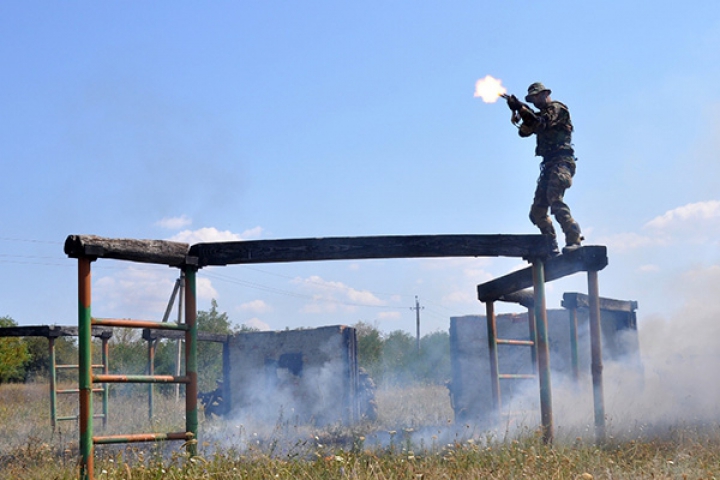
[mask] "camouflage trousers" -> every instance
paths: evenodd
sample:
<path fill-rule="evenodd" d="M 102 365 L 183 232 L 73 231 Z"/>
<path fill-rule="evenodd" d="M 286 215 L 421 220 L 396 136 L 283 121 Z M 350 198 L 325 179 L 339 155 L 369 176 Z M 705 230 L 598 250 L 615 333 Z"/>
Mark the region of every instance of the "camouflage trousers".
<path fill-rule="evenodd" d="M 572 217 L 569 207 L 564 201 L 563 197 L 566 189 L 570 188 L 575 171 L 574 157 L 558 157 L 550 161 L 545 161 L 541 166 L 541 173 L 538 179 L 533 201 L 529 216 L 533 224 L 537 226 L 542 234 L 555 236 L 555 230 L 548 214 L 548 209 L 558 222 L 564 232 L 567 245 L 575 245 L 580 243 L 581 237 L 580 227 Z"/>

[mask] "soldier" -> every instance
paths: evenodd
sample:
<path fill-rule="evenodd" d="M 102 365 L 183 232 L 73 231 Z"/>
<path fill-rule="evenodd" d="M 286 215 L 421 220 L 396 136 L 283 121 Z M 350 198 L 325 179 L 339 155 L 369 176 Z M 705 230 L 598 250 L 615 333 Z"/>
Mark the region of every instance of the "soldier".
<path fill-rule="evenodd" d="M 513 112 L 513 123 L 518 124 L 522 120 L 519 129 L 519 135 L 526 138 L 535 133 L 537 143 L 535 154 L 542 157 L 541 170 L 529 216 L 532 223 L 537 226 L 542 234 L 552 236 L 555 241 L 555 253 L 557 253 L 557 244 L 555 230 L 548 214 L 548 207 L 560 225 L 565 235 L 566 246 L 562 249 L 564 254 L 579 248 L 583 239 L 579 225 L 572 217 L 569 207 L 563 200 L 564 191 L 571 186 L 576 167 L 573 147 L 571 141 L 573 127 L 567 106 L 550 98 L 551 90 L 539 82 L 530 85 L 525 100 L 533 104 L 540 112 L 535 111 L 512 95 L 507 97 L 508 105 Z"/>

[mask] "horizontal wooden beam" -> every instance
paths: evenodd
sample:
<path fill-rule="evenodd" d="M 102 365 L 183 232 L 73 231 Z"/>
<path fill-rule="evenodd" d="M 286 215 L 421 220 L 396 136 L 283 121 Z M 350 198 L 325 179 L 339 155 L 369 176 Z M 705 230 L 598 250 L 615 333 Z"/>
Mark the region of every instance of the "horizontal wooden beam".
<path fill-rule="evenodd" d="M 273 263 L 285 262 L 390 258 L 467 257 L 501 256 L 530 258 L 547 256 L 551 249 L 550 238 L 540 235 L 501 235 L 429 235 L 395 236 L 341 237 L 243 241 L 230 242 L 202 243 L 194 245 L 190 248 L 189 255 L 199 258 L 199 266 L 217 266 L 235 264 Z"/>
<path fill-rule="evenodd" d="M 496 300 L 510 303 L 516 303 L 521 305 L 527 308 L 532 308 L 534 305 L 534 293 L 532 289 L 524 289 L 526 290 L 518 291 L 502 295 Z"/>
<path fill-rule="evenodd" d="M 600 297 L 599 302 L 600 310 L 624 312 L 633 312 L 637 310 L 639 304 L 635 301 L 627 301 Z M 563 294 L 562 306 L 567 309 L 589 308 L 589 296 L 581 293 L 567 292 Z"/>
<path fill-rule="evenodd" d="M 545 278 L 546 282 L 555 280 L 581 271 L 598 271 L 603 269 L 608 263 L 606 246 L 586 246 L 569 253 L 549 258 L 545 263 Z M 477 286 L 478 298 L 481 302 L 496 301 L 501 297 L 533 286 L 532 273 L 532 267 L 528 267 Z"/>
<path fill-rule="evenodd" d="M 162 338 L 164 339 L 185 340 L 185 332 L 180 331 L 168 330 L 143 329 L 142 334 L 142 338 L 147 341 Z M 216 334 L 202 331 L 198 331 L 197 334 L 198 341 L 225 343 L 228 341 L 229 335 L 225 334 Z"/>
<path fill-rule="evenodd" d="M 64 251 L 70 258 L 104 258 L 174 266 L 180 266 L 186 264 L 194 264 L 193 259 L 188 258 L 189 244 L 162 240 L 119 239 L 107 238 L 91 235 L 69 235 L 65 242 Z"/>
<path fill-rule="evenodd" d="M 5 337 L 39 337 L 54 338 L 68 336 L 78 336 L 78 327 L 56 326 L 40 325 L 42 326 L 26 326 L 4 327 L 0 327 L 0 338 Z M 103 337 L 108 338 L 112 337 L 112 330 L 101 327 L 92 327 L 91 335 L 95 337 Z"/>

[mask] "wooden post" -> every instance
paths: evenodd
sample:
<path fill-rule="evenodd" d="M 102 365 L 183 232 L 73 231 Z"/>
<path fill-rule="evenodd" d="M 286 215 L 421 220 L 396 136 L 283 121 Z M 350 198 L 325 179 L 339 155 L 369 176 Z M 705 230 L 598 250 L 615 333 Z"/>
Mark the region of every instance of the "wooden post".
<path fill-rule="evenodd" d="M 553 442 L 554 433 L 552 407 L 552 397 L 550 371 L 549 344 L 548 338 L 545 290 L 544 265 L 543 260 L 534 258 L 532 266 L 534 293 L 534 305 L 536 324 L 538 365 L 538 372 L 540 391 L 540 400 L 543 441 L 549 444 Z"/>
<path fill-rule="evenodd" d="M 500 412 L 501 406 L 501 397 L 498 359 L 497 344 L 497 334 L 496 317 L 494 309 L 494 301 L 485 302 L 486 308 L 486 319 L 487 323 L 489 356 L 490 362 L 490 369 L 492 400 L 493 409 L 496 414 Z"/>
<path fill-rule="evenodd" d="M 593 386 L 596 442 L 602 444 L 605 440 L 605 415 L 602 370 L 603 370 L 602 359 L 601 320 L 600 314 L 599 299 L 598 271 L 588 271 L 588 287 L 590 326 L 591 354 L 591 367 Z"/>

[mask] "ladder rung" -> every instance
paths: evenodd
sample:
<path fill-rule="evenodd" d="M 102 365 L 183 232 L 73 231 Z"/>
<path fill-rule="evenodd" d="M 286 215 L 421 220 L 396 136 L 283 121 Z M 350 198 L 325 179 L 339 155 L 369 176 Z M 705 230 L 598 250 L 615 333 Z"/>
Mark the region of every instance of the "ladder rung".
<path fill-rule="evenodd" d="M 95 383 L 173 383 L 186 384 L 190 383 L 189 377 L 185 376 L 161 375 L 107 375 L 103 374 L 101 375 L 93 375 L 91 380 Z"/>
<path fill-rule="evenodd" d="M 167 323 L 142 320 L 118 319 L 113 319 L 93 318 L 90 325 L 97 326 L 117 327 L 134 328 L 143 328 L 163 330 L 174 330 L 187 331 L 188 329 L 186 324 Z"/>
<path fill-rule="evenodd" d="M 511 345 L 522 346 L 534 346 L 534 342 L 530 340 L 525 340 L 503 339 L 496 339 L 496 343 L 499 344 Z"/>
<path fill-rule="evenodd" d="M 57 395 L 58 394 L 76 394 L 80 392 L 80 390 L 78 389 L 64 389 L 62 390 L 56 390 Z M 106 391 L 102 388 L 95 388 L 97 389 L 92 389 L 92 392 L 99 393 Z"/>
<path fill-rule="evenodd" d="M 499 373 L 498 378 L 503 379 L 535 379 L 537 376 L 534 374 L 500 374 Z"/>
<path fill-rule="evenodd" d="M 57 416 L 56 421 L 64 421 L 77 420 L 78 418 L 78 416 L 76 415 L 74 416 L 58 417 Z"/>
<path fill-rule="evenodd" d="M 129 443 L 174 440 L 189 440 L 193 438 L 193 434 L 190 432 L 173 432 L 171 433 L 147 433 L 120 435 L 102 436 L 96 436 L 92 438 L 94 444 L 106 444 Z"/>
<path fill-rule="evenodd" d="M 67 364 L 69 365 L 56 365 L 55 369 L 76 369 L 80 367 L 77 365 L 73 365 Z M 91 365 L 92 368 L 104 368 L 104 365 L 100 364 L 98 365 Z"/>

